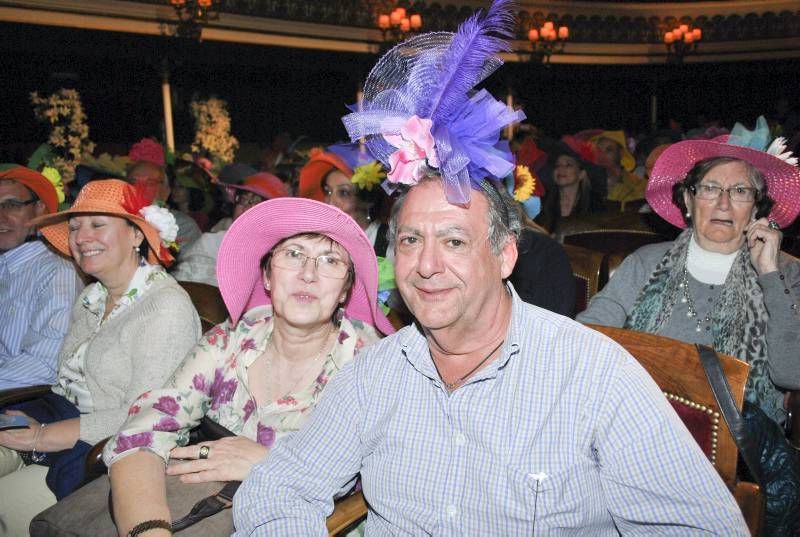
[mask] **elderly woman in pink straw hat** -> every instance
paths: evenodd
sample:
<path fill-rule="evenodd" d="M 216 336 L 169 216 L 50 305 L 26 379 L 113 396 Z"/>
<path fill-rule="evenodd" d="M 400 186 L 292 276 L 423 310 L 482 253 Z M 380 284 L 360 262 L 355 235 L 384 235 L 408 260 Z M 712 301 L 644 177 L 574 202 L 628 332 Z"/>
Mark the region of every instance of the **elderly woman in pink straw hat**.
<path fill-rule="evenodd" d="M 752 437 L 771 442 L 772 448 L 761 449 L 764 475 L 781 475 L 782 495 L 772 495 L 773 483 L 767 483 L 767 527 L 770 534 L 790 535 L 800 530 L 800 457 L 783 440 L 779 426 L 787 420 L 784 391 L 800 389 L 800 361 L 796 350 L 800 344 L 800 262 L 780 251 L 782 228 L 792 224 L 800 211 L 800 173 L 796 158 L 786 151 L 783 139 L 770 140 L 767 124 L 762 116 L 753 132 L 737 124 L 730 135 L 708 140 L 691 140 L 677 143 L 664 150 L 654 166 L 647 189 L 647 201 L 662 218 L 685 231 L 673 242 L 645 246 L 627 258 L 578 320 L 584 322 L 625 327 L 712 346 L 717 351 L 744 359 L 750 366 L 744 412 Z"/>
<path fill-rule="evenodd" d="M 190 483 L 243 479 L 255 463 L 266 456 L 276 440 L 300 428 L 316 405 L 329 380 L 364 346 L 395 330 L 377 307 L 377 261 L 367 236 L 354 220 L 333 206 L 309 199 L 281 197 L 263 202 L 238 217 L 226 234 L 217 259 L 218 284 L 231 319 L 209 331 L 162 388 L 147 393 L 132 405 L 128 420 L 104 449 L 104 459 L 109 466 L 117 526 L 121 535 L 148 521 L 171 521 L 165 490 L 165 464 L 174 458 L 184 462 L 166 466 L 166 474 Z M 236 436 L 186 447 L 187 432 L 205 417 L 230 430 Z"/>
<path fill-rule="evenodd" d="M 70 327 L 59 356 L 57 379 L 51 393 L 7 411 L 23 417 L 28 426 L 0 433 L 0 518 L 5 523 L 0 535 L 25 535 L 32 516 L 78 488 L 83 479 L 84 458 L 91 446 L 114 433 L 125 420 L 130 404 L 145 390 L 164 381 L 201 335 L 199 318 L 187 294 L 163 268 L 173 260 L 165 244 L 173 240 L 177 226 L 168 211 L 150 204 L 150 200 L 133 186 L 119 180 L 97 180 L 85 185 L 70 209 L 33 220 L 47 241 L 58 251 L 73 258 L 80 270 L 97 281 L 86 287 L 73 308 Z"/>

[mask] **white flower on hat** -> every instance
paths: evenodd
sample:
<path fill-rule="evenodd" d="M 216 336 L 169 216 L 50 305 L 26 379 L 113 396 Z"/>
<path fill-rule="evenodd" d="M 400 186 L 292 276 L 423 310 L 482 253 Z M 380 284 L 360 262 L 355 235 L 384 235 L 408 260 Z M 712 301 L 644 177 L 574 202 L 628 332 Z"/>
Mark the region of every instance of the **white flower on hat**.
<path fill-rule="evenodd" d="M 172 243 L 176 240 L 179 229 L 174 215 L 166 208 L 155 205 L 150 205 L 142 208 L 139 212 L 146 221 L 158 230 L 159 236 L 164 243 L 168 244 Z"/>
<path fill-rule="evenodd" d="M 798 158 L 793 155 L 791 151 L 785 151 L 787 147 L 787 140 L 783 137 L 776 137 L 765 152 L 791 165 L 796 166 L 798 163 Z"/>

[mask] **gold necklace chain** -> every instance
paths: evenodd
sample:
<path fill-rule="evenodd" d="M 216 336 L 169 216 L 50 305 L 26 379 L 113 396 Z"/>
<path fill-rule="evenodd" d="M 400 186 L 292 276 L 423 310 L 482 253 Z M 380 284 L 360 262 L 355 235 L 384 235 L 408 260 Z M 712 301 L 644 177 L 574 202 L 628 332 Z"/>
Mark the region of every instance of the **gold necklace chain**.
<path fill-rule="evenodd" d="M 291 388 L 284 394 L 278 394 L 277 397 L 282 397 L 282 396 L 294 393 L 303 379 L 319 360 L 322 356 L 328 345 L 328 341 L 333 330 L 333 325 L 330 323 L 328 331 L 324 337 L 322 345 L 314 358 L 303 370 L 301 374 L 293 384 Z M 270 338 L 270 344 L 274 350 L 276 355 L 281 355 L 278 350 L 273 338 Z M 272 357 L 268 362 L 269 366 L 272 367 Z"/>
<path fill-rule="evenodd" d="M 467 373 L 458 379 L 452 382 L 445 381 L 431 353 L 431 357 L 438 375 L 444 384 L 448 391 L 452 391 L 478 370 L 481 366 L 485 364 L 490 357 L 504 344 L 504 340 L 501 341 L 489 354 Z M 430 355 L 430 348 L 429 353 Z"/>

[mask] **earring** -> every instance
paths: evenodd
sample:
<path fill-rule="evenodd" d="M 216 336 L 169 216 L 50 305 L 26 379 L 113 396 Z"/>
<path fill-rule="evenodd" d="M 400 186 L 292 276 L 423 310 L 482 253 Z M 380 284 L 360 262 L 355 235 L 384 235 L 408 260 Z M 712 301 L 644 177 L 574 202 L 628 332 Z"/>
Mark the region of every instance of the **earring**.
<path fill-rule="evenodd" d="M 340 303 L 340 305 L 334 315 L 333 321 L 336 326 L 340 326 L 341 322 L 344 317 L 344 309 Z"/>
<path fill-rule="evenodd" d="M 270 284 L 271 283 L 267 282 L 265 284 L 265 289 L 266 291 L 270 291 Z"/>
<path fill-rule="evenodd" d="M 690 211 L 686 210 L 688 211 L 685 214 L 685 215 L 687 218 L 691 217 L 691 215 Z"/>

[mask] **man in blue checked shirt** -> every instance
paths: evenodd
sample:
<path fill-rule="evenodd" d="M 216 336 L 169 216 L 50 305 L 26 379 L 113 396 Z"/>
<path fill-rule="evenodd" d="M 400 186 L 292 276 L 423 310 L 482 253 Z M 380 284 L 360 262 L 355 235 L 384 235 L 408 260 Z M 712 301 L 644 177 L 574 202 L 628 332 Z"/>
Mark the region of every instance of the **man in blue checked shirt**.
<path fill-rule="evenodd" d="M 0 164 L 0 321 L 0 389 L 55 383 L 57 370 L 57 356 L 69 326 L 71 308 L 83 286 L 72 263 L 53 252 L 40 240 L 28 222 L 35 217 L 58 211 L 59 196 L 57 189 L 47 177 L 33 170 L 13 164 Z"/>
<path fill-rule="evenodd" d="M 489 536 L 657 534 L 662 535 L 749 535 L 733 497 L 652 380 L 631 356 L 611 340 L 569 319 L 522 302 L 510 284 L 504 283 L 515 265 L 520 224 L 511 198 L 487 180 L 472 184 L 469 205 L 450 204 L 441 178 L 423 178 L 395 203 L 391 225 L 396 247 L 396 283 L 417 322 L 367 348 L 334 378 L 306 427 L 281 441 L 241 486 L 234 500 L 235 535 L 325 536 L 325 519 L 332 512 L 333 498 L 351 488 L 359 474 L 370 511 L 365 526 L 366 535 L 416 535 Z"/>

